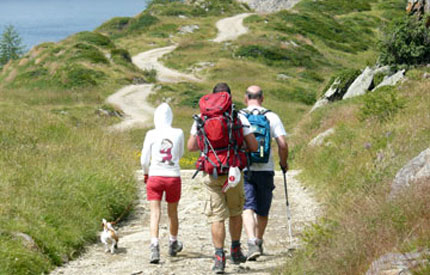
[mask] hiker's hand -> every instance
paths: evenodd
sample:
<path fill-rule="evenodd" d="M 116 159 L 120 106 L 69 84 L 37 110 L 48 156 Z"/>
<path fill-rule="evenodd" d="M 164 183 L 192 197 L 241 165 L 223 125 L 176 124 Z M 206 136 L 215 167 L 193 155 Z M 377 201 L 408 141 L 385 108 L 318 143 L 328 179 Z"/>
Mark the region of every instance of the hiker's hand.
<path fill-rule="evenodd" d="M 146 184 L 148 180 L 148 174 L 145 174 L 144 177 L 144 183 Z"/>
<path fill-rule="evenodd" d="M 280 167 L 282 171 L 284 174 L 287 173 L 288 169 L 288 164 L 286 161 L 285 165 L 281 165 L 283 164 L 280 162 L 279 163 Z"/>

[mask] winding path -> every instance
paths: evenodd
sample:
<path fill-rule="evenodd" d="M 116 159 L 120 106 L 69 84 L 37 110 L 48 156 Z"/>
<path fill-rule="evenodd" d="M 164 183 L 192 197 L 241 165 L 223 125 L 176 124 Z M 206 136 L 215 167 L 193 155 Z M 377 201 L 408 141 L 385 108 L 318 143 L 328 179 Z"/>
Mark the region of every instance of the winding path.
<path fill-rule="evenodd" d="M 136 173 L 139 184 L 139 197 L 131 217 L 120 225 L 118 231 L 120 235 L 119 248 L 117 253 L 113 255 L 105 253 L 102 244 L 96 244 L 89 246 L 81 257 L 53 271 L 52 274 L 86 274 L 90 275 L 121 274 L 208 274 L 213 263 L 213 247 L 211 241 L 210 230 L 203 213 L 204 197 L 203 187 L 198 179 L 192 180 L 193 170 L 182 170 L 181 174 L 182 180 L 182 195 L 179 207 L 180 230 L 179 237 L 184 243 L 184 250 L 176 257 L 172 258 L 167 256 L 168 232 L 166 214 L 166 206 L 163 202 L 162 214 L 160 229 L 161 262 L 157 265 L 149 264 L 149 211 L 141 172 Z M 275 189 L 269 224 L 266 230 L 265 239 L 265 254 L 255 262 L 248 262 L 237 266 L 227 263 L 226 272 L 230 274 L 244 273 L 261 274 L 269 274 L 275 268 L 283 264 L 285 257 L 289 255 L 291 249 L 300 245 L 298 237 L 304 226 L 315 221 L 319 213 L 319 206 L 309 191 L 304 189 L 295 178 L 299 171 L 290 171 L 287 175 L 293 226 L 293 234 L 296 238 L 289 240 L 288 233 L 283 182 L 283 176 L 279 173 L 275 173 Z M 126 115 L 126 119 L 112 128 L 118 130 L 123 130 L 146 125 L 150 122 L 154 109 L 146 101 L 147 96 L 155 89 L 153 84 L 126 86 L 108 98 L 108 102 L 121 108 Z M 133 57 L 133 62 L 141 69 L 157 69 L 157 79 L 162 82 L 193 81 L 200 81 L 195 76 L 184 74 L 164 67 L 158 60 L 161 56 L 174 50 L 177 46 L 169 46 L 148 51 Z M 251 14 L 243 14 L 221 20 L 216 24 L 220 32 L 214 42 L 221 42 L 233 39 L 246 32 L 242 24 L 243 18 Z M 246 237 L 243 232 L 242 243 L 246 252 Z M 226 248 L 230 240 L 227 235 Z"/>

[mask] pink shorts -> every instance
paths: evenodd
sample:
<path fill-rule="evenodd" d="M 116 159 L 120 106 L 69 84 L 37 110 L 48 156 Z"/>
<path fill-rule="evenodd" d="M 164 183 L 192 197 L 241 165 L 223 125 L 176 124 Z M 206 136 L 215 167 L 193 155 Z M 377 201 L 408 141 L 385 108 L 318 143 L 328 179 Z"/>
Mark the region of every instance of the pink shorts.
<path fill-rule="evenodd" d="M 147 200 L 155 200 L 162 201 L 163 192 L 166 192 L 165 200 L 169 203 L 175 203 L 180 200 L 181 192 L 181 177 L 169 177 L 153 176 L 149 176 L 146 186 L 147 192 Z"/>

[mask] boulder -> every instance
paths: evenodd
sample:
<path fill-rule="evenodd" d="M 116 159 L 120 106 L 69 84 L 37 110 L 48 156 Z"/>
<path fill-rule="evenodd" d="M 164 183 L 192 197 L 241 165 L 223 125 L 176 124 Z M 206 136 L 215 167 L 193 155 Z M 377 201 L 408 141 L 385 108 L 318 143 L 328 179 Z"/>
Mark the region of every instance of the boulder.
<path fill-rule="evenodd" d="M 334 128 L 331 128 L 321 133 L 314 138 L 309 142 L 309 146 L 318 146 L 322 145 L 326 137 L 330 136 L 330 135 L 334 134 L 335 131 Z"/>
<path fill-rule="evenodd" d="M 411 269 L 419 265 L 424 264 L 428 264 L 428 260 L 426 257 L 430 256 L 430 251 L 427 250 L 422 252 L 414 252 L 402 254 L 400 253 L 388 253 L 382 256 L 373 262 L 370 267 L 366 273 L 366 275 L 389 275 L 412 274 Z"/>
<path fill-rule="evenodd" d="M 333 83 L 325 93 L 314 105 L 310 111 L 311 112 L 318 108 L 328 104 L 330 101 L 334 101 L 337 98 L 341 97 L 343 95 L 339 95 L 340 90 L 337 86 L 339 85 L 340 81 L 340 79 L 338 78 L 336 79 L 335 79 Z"/>
<path fill-rule="evenodd" d="M 368 90 L 372 83 L 374 75 L 375 75 L 375 70 L 367 66 L 360 76 L 357 77 L 348 89 L 342 99 L 345 99 L 357 96 L 364 95 Z"/>
<path fill-rule="evenodd" d="M 197 25 L 186 25 L 181 27 L 180 26 L 179 33 L 182 34 L 193 33 L 194 31 L 199 29 L 199 26 Z"/>
<path fill-rule="evenodd" d="M 404 80 L 405 78 L 405 71 L 404 69 L 400 71 L 399 71 L 394 74 L 390 76 L 386 76 L 382 82 L 373 89 L 374 90 L 384 86 L 394 86 L 400 81 Z"/>
<path fill-rule="evenodd" d="M 430 148 L 428 148 L 422 152 L 416 157 L 410 161 L 402 168 L 398 172 L 395 177 L 391 187 L 391 191 L 389 197 L 392 198 L 398 194 L 402 190 L 408 187 L 415 182 L 421 179 L 425 178 L 430 177 Z"/>

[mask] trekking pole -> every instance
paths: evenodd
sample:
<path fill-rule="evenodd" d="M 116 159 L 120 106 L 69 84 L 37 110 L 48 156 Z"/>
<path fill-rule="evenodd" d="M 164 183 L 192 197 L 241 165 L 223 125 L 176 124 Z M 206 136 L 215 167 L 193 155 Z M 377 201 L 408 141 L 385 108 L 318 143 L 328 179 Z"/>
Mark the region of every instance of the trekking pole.
<path fill-rule="evenodd" d="M 288 227 L 290 242 L 290 246 L 292 241 L 292 236 L 291 219 L 291 215 L 289 205 L 288 194 L 287 187 L 286 172 L 281 166 L 281 169 L 283 174 L 284 182 L 284 186 L 286 201 L 287 215 L 288 223 Z"/>

